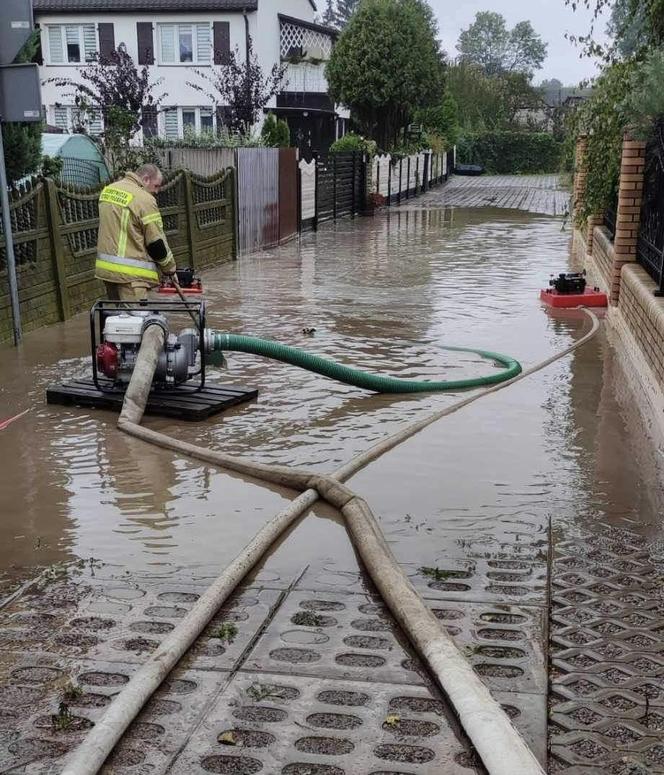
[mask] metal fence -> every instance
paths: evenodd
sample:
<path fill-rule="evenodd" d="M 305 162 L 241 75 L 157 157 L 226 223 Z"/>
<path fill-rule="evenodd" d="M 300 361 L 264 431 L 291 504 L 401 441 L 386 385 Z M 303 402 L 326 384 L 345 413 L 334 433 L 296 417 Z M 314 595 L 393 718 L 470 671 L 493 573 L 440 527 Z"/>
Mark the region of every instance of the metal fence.
<path fill-rule="evenodd" d="M 659 292 L 664 294 L 664 162 L 662 149 L 657 142 L 652 142 L 647 146 L 644 176 L 644 182 L 640 229 L 637 247 L 637 259 L 659 286 Z"/>
<path fill-rule="evenodd" d="M 342 153 L 324 153 L 316 154 L 316 218 L 317 222 L 353 215 L 361 211 L 364 207 L 366 171 L 364 154 L 357 152 L 344 152 Z"/>
<path fill-rule="evenodd" d="M 279 148 L 238 148 L 237 153 L 238 213 L 238 255 L 244 255 L 262 248 L 267 248 L 277 245 L 279 241 Z"/>
<path fill-rule="evenodd" d="M 616 191 L 610 205 L 605 210 L 603 219 L 604 225 L 609 233 L 612 241 L 615 239 L 616 224 L 618 204 L 618 192 Z"/>
<path fill-rule="evenodd" d="M 105 182 L 109 179 L 108 169 L 104 165 L 87 160 L 64 157 L 62 160 L 62 169 L 58 176 L 58 182 L 64 185 L 68 185 L 82 187 L 96 187 Z"/>

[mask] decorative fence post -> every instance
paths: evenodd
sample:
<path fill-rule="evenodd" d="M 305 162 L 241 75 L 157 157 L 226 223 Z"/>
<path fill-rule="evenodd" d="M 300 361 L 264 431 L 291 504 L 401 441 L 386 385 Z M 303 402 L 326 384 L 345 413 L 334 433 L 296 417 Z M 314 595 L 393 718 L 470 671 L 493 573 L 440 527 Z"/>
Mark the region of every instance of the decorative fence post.
<path fill-rule="evenodd" d="M 50 177 L 44 180 L 44 194 L 47 204 L 48 224 L 50 235 L 51 249 L 57 293 L 61 319 L 66 320 L 71 317 L 71 312 L 66 281 L 65 262 L 63 247 L 64 236 L 61 231 L 61 219 L 58 202 L 58 196 L 55 182 Z"/>
<path fill-rule="evenodd" d="M 187 243 L 190 256 L 190 260 L 189 265 L 193 271 L 196 269 L 195 243 L 194 238 L 195 218 L 193 196 L 191 176 L 191 172 L 185 169 L 184 176 L 185 210 L 187 222 Z"/>
<path fill-rule="evenodd" d="M 636 261 L 636 248 L 640 223 L 641 206 L 643 193 L 646 146 L 645 142 L 633 139 L 627 131 L 624 136 L 622 151 L 618 205 L 616 220 L 616 231 L 614 245 L 617 258 L 623 261 Z"/>
<path fill-rule="evenodd" d="M 577 138 L 576 142 L 572 204 L 572 218 L 576 219 L 582 204 L 585 196 L 587 173 L 587 155 L 588 139 L 586 135 L 582 135 Z"/>
<path fill-rule="evenodd" d="M 388 163 L 388 189 L 387 202 L 389 207 L 392 203 L 392 192 L 391 188 L 392 178 L 392 165 L 391 160 Z"/>
<path fill-rule="evenodd" d="M 314 169 L 315 174 L 314 177 L 314 199 L 315 203 L 314 210 L 313 231 L 318 231 L 319 215 L 319 154 L 314 152 L 313 158 L 315 166 Z"/>
<path fill-rule="evenodd" d="M 410 154 L 407 158 L 407 174 L 406 195 L 406 199 L 410 198 L 409 197 L 410 180 L 411 164 L 411 159 Z"/>
<path fill-rule="evenodd" d="M 353 151 L 352 154 L 352 180 L 351 203 L 351 218 L 354 218 L 356 211 L 356 190 L 357 186 L 356 175 L 356 156 L 357 152 Z"/>
<path fill-rule="evenodd" d="M 337 219 L 337 159 L 336 154 L 332 154 L 333 162 L 333 220 L 336 221 Z"/>
<path fill-rule="evenodd" d="M 616 304 L 619 298 L 621 270 L 625 263 L 636 261 L 641 218 L 641 207 L 643 194 L 646 145 L 644 141 L 635 140 L 627 130 L 623 138 L 620 175 L 614 244 L 615 257 L 610 298 L 612 303 Z"/>

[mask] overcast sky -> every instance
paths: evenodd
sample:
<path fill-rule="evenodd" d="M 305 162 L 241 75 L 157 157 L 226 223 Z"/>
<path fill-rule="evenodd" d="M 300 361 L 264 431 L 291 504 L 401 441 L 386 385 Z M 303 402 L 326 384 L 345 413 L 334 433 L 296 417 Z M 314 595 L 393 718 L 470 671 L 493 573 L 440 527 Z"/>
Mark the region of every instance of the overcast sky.
<path fill-rule="evenodd" d="M 574 11 L 561 0 L 535 0 L 529 3 L 522 0 L 458 0 L 454 3 L 447 0 L 428 0 L 437 15 L 441 40 L 444 49 L 451 58 L 457 57 L 456 45 L 460 31 L 467 28 L 473 21 L 476 13 L 480 11 L 494 11 L 504 15 L 509 29 L 519 21 L 530 20 L 535 30 L 548 45 L 547 56 L 542 69 L 535 72 L 534 81 L 538 84 L 542 79 L 558 78 L 565 85 L 571 85 L 595 74 L 595 65 L 587 58 L 579 59 L 578 51 L 565 37 L 565 33 L 586 34 L 590 30 L 591 13 L 583 9 Z M 605 24 L 601 22 L 597 26 L 603 32 Z"/>

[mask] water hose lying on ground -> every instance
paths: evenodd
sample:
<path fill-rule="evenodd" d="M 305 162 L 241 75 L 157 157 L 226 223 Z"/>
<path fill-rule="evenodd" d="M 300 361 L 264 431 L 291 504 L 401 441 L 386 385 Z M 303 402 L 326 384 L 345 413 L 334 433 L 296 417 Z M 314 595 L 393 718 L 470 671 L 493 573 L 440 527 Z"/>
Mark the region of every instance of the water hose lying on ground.
<path fill-rule="evenodd" d="M 354 369 L 296 348 L 256 337 L 218 332 L 212 332 L 210 344 L 210 349 L 214 352 L 235 351 L 255 354 L 288 363 L 356 387 L 381 393 L 404 393 L 453 391 L 478 387 L 500 383 L 518 375 L 521 371 L 521 365 L 514 359 L 498 353 L 483 350 L 457 347 L 444 347 L 445 350 L 474 353 L 503 365 L 505 369 L 478 377 L 447 381 L 421 381 L 401 379 L 377 375 Z"/>
<path fill-rule="evenodd" d="M 120 429 L 136 437 L 189 456 L 264 481 L 304 491 L 266 525 L 251 540 L 193 606 L 189 612 L 129 680 L 68 762 L 62 775 L 95 775 L 144 705 L 213 618 L 230 594 L 273 544 L 320 496 L 342 511 L 354 544 L 378 591 L 455 710 L 461 724 L 490 775 L 543 775 L 544 771 L 499 704 L 495 700 L 410 583 L 390 549 L 368 505 L 340 482 L 432 423 L 555 362 L 587 342 L 598 330 L 598 320 L 590 311 L 584 310 L 591 320 L 591 330 L 572 345 L 510 379 L 486 389 L 411 424 L 357 456 L 330 475 L 250 462 L 184 442 L 140 426 L 159 352 L 163 347 L 163 329 L 151 325 L 146 331 L 118 423 Z"/>

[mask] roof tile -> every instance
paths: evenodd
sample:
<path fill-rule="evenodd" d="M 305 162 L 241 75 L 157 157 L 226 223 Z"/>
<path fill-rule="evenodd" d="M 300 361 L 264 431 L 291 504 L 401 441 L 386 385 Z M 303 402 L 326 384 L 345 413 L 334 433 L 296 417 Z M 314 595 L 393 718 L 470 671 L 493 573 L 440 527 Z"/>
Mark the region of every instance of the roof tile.
<path fill-rule="evenodd" d="M 33 0 L 33 8 L 35 12 L 67 12 L 72 13 L 92 11 L 97 12 L 106 12 L 129 11 L 135 12 L 182 11 L 238 11 L 246 9 L 248 11 L 256 10 L 258 0 Z"/>

